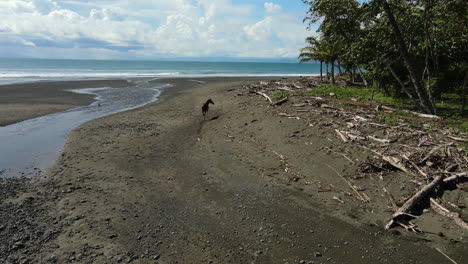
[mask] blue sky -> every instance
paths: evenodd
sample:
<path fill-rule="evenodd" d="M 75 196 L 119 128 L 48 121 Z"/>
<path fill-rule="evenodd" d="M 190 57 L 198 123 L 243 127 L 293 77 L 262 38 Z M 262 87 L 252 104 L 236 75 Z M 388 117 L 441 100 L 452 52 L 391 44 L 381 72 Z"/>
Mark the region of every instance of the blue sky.
<path fill-rule="evenodd" d="M 272 58 L 284 59 L 297 57 L 298 51 L 304 44 L 304 38 L 311 34 L 302 22 L 307 7 L 299 0 L 93 0 L 0 0 L 0 57 L 64 58 L 69 59 L 133 59 L 228 58 L 232 59 L 255 58 L 261 59 Z"/>

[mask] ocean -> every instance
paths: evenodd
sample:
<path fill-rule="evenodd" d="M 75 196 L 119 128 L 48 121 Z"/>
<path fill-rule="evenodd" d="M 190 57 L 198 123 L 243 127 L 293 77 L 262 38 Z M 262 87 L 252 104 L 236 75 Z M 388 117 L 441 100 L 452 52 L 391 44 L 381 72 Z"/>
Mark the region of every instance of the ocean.
<path fill-rule="evenodd" d="M 53 80 L 59 81 L 70 80 L 79 80 L 119 78 L 125 79 L 143 77 L 151 78 L 174 77 L 221 77 L 250 76 L 307 76 L 319 74 L 319 63 L 307 63 L 303 64 L 295 63 L 240 62 L 205 62 L 183 61 L 121 61 L 99 60 L 63 60 L 41 59 L 0 59 L 0 84 Z"/>

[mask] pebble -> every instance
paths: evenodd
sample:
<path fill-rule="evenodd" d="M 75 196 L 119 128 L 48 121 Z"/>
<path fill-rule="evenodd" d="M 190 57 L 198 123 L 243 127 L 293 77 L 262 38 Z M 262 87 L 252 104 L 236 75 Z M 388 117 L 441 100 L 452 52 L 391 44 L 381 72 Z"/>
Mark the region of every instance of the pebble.
<path fill-rule="evenodd" d="M 318 252 L 315 252 L 314 255 L 316 257 L 322 257 L 322 253 Z"/>
<path fill-rule="evenodd" d="M 16 250 L 24 248 L 25 246 L 24 244 L 20 242 L 16 242 L 12 247 L 12 250 Z"/>

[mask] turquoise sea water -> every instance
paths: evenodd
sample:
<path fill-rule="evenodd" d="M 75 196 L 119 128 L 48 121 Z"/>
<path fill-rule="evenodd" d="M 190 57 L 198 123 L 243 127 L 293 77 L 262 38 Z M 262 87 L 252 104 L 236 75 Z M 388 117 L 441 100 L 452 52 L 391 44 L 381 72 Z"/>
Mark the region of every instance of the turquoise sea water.
<path fill-rule="evenodd" d="M 298 76 L 315 75 L 319 74 L 319 64 L 313 63 L 300 64 L 296 63 L 277 63 L 255 62 L 195 62 L 191 61 L 187 62 L 181 61 L 116 61 L 94 60 L 59 60 L 37 59 L 0 59 L 0 84 L 48 80 L 66 80 L 89 79 L 122 78 L 149 77 L 147 78 L 174 77 L 246 76 Z"/>

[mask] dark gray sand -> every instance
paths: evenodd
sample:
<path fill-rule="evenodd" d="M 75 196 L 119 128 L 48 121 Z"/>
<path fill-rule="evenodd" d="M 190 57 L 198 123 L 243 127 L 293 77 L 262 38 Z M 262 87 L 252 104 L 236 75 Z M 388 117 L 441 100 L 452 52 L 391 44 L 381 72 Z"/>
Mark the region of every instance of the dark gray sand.
<path fill-rule="evenodd" d="M 118 88 L 126 87 L 130 85 L 126 80 L 105 80 L 101 81 L 84 81 L 62 82 L 43 82 L 5 85 L 0 85 L 0 126 L 3 126 L 25 120 L 57 112 L 63 111 L 80 106 L 89 104 L 93 102 L 94 95 L 86 94 L 77 94 L 66 90 L 85 88 L 111 87 Z"/>
<path fill-rule="evenodd" d="M 391 214 L 386 208 L 387 200 L 379 186 L 373 186 L 369 179 L 367 194 L 373 199 L 373 203 L 363 203 L 345 195 L 349 188 L 344 181 L 324 164 L 330 164 L 339 171 L 352 171 L 358 169 L 341 157 L 322 151 L 329 137 L 339 143 L 326 129 L 307 126 L 295 119 L 282 117 L 269 110 L 261 96 L 249 96 L 241 85 L 252 81 L 239 78 L 202 79 L 206 84 L 185 79 L 171 80 L 176 86 L 166 90 L 158 101 L 137 109 L 94 120 L 79 127 L 70 134 L 62 155 L 48 172 L 46 179 L 29 184 L 21 180 L 2 181 L 0 185 L 0 263 L 28 262 L 131 263 L 451 263 L 436 247 L 460 263 L 466 263 L 468 249 L 464 234 L 453 226 L 454 237 L 442 238 L 435 234 L 416 235 L 401 229 L 386 232 L 383 227 Z M 216 103 L 210 107 L 208 120 L 201 117 L 200 105 L 209 97 Z M 365 159 L 369 154 L 357 149 L 352 159 Z M 305 176 L 299 183 L 291 179 L 291 171 Z M 319 184 L 335 187 L 330 191 L 323 191 Z M 333 200 L 338 195 L 345 203 Z M 451 222 L 441 222 L 451 227 Z"/>

